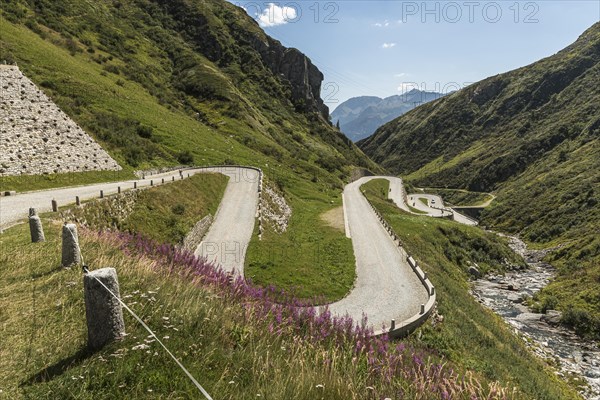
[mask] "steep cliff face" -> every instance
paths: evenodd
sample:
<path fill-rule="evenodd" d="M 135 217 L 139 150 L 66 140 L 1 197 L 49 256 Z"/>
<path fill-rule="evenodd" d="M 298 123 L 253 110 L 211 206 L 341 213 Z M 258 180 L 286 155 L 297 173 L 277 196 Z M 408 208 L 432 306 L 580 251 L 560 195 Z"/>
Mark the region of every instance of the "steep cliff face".
<path fill-rule="evenodd" d="M 307 56 L 295 48 L 287 48 L 278 41 L 266 35 L 254 20 L 241 8 L 224 1 L 212 0 L 196 3 L 180 0 L 152 0 L 172 17 L 172 22 L 185 37 L 194 42 L 208 59 L 225 67 L 236 63 L 244 70 L 255 68 L 266 68 L 280 79 L 282 84 L 289 87 L 288 99 L 292 102 L 298 111 L 307 112 L 318 112 L 327 122 L 329 119 L 329 110 L 320 97 L 321 84 L 323 80 L 323 75 Z M 260 58 L 255 57 L 251 51 L 257 52 Z"/>
<path fill-rule="evenodd" d="M 294 104 L 300 109 L 307 111 L 319 112 L 327 121 L 329 117 L 329 109 L 324 103 L 320 96 L 321 84 L 323 80 L 324 76 L 308 57 L 295 48 L 286 48 L 277 41 L 271 39 L 269 48 L 272 49 L 265 55 L 262 54 L 267 65 L 274 73 L 279 74 L 289 81 L 292 89 L 291 94 L 291 98 Z"/>

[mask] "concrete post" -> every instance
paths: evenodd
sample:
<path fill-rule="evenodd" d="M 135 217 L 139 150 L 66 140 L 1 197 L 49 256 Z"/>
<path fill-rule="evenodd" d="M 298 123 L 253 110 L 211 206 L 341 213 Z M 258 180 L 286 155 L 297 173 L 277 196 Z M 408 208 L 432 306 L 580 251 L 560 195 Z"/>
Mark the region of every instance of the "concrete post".
<path fill-rule="evenodd" d="M 134 182 L 134 189 L 138 188 L 137 187 L 137 182 Z"/>
<path fill-rule="evenodd" d="M 395 319 L 392 319 L 391 322 L 390 331 L 396 330 L 395 329 Z"/>
<path fill-rule="evenodd" d="M 64 267 L 68 267 L 72 265 L 77 265 L 81 263 L 81 257 L 79 245 L 78 241 L 77 228 L 75 224 L 64 224 L 62 230 L 62 254 L 61 265 Z"/>
<path fill-rule="evenodd" d="M 172 182 L 176 181 L 175 180 L 175 176 L 172 176 Z"/>
<path fill-rule="evenodd" d="M 162 178 L 162 184 L 166 183 L 165 182 L 164 178 Z"/>
<path fill-rule="evenodd" d="M 79 206 L 81 205 L 80 197 L 78 196 L 76 196 L 76 205 Z"/>
<path fill-rule="evenodd" d="M 84 277 L 84 293 L 88 334 L 88 348 L 92 350 L 97 350 L 102 348 L 106 344 L 112 341 L 120 339 L 125 335 L 125 329 L 121 304 L 110 292 L 120 298 L 119 285 L 115 268 L 103 268 L 87 273 Z"/>
<path fill-rule="evenodd" d="M 51 202 L 52 206 L 52 211 L 57 213 L 58 209 L 57 201 L 54 199 L 53 198 Z"/>
<path fill-rule="evenodd" d="M 45 237 L 41 221 L 34 208 L 29 208 L 29 222 L 30 232 L 32 243 L 42 242 L 45 241 Z"/>
<path fill-rule="evenodd" d="M 421 304 L 420 309 L 420 313 L 421 315 L 425 313 L 425 305 L 423 304 Z"/>
<path fill-rule="evenodd" d="M 118 194 L 122 193 L 121 192 L 121 188 L 122 187 L 118 186 Z"/>
<path fill-rule="evenodd" d="M 103 190 L 100 190 L 100 198 L 103 198 L 104 196 Z"/>
<path fill-rule="evenodd" d="M 150 186 L 153 186 L 153 180 L 150 180 Z"/>
<path fill-rule="evenodd" d="M 433 296 L 435 293 L 435 286 L 434 288 L 432 285 L 431 290 L 430 296 Z"/>

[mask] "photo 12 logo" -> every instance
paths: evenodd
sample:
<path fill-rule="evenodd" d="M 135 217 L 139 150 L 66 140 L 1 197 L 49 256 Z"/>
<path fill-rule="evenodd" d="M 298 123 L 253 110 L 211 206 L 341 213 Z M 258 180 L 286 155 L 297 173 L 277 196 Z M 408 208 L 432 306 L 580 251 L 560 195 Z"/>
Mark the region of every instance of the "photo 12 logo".
<path fill-rule="evenodd" d="M 239 2 L 234 4 L 242 8 L 264 28 L 298 22 L 303 18 L 309 18 L 315 23 L 325 23 L 330 24 L 339 22 L 337 15 L 339 11 L 339 3 L 330 1 L 324 2 L 295 2 Z"/>
<path fill-rule="evenodd" d="M 435 93 L 437 96 L 433 99 L 437 99 L 460 90 L 472 84 L 474 82 L 466 82 L 462 83 L 456 82 L 435 82 L 432 84 L 428 84 L 424 82 L 419 83 L 415 82 L 404 82 L 399 85 L 397 89 L 404 102 L 412 101 L 415 105 L 419 105 L 425 103 L 425 97 L 427 97 L 428 101 L 433 100 L 429 94 Z M 418 90 L 421 97 L 423 101 L 419 101 L 417 96 L 415 99 L 415 90 Z"/>
<path fill-rule="evenodd" d="M 539 3 L 530 1 L 525 2 L 493 1 L 488 2 L 470 1 L 461 2 L 447 1 L 424 1 L 420 2 L 406 1 L 401 2 L 401 19 L 402 23 L 414 21 L 418 21 L 422 23 L 439 23 L 443 22 L 450 23 L 455 23 L 466 22 L 473 23 L 482 21 L 489 23 L 497 23 L 504 19 L 509 18 L 515 23 L 539 23 L 538 17 L 540 9 Z"/>

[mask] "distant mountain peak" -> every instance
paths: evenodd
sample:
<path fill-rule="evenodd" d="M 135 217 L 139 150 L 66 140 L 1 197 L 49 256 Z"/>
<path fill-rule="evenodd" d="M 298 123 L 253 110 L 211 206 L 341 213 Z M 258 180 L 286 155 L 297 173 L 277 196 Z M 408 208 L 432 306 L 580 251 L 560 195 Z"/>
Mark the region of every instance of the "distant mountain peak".
<path fill-rule="evenodd" d="M 331 120 L 335 123 L 339 122 L 341 131 L 349 138 L 354 141 L 363 139 L 371 135 L 380 126 L 394 119 L 420 105 L 439 98 L 443 96 L 441 93 L 424 91 L 414 88 L 407 92 L 382 98 L 374 96 L 362 96 L 351 98 L 340 104 L 331 114 Z"/>

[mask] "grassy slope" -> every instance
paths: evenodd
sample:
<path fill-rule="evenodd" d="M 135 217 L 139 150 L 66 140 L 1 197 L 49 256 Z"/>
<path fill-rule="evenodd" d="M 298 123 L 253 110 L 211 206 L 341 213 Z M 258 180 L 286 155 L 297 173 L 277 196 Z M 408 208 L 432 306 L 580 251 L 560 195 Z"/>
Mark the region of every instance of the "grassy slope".
<path fill-rule="evenodd" d="M 341 232 L 332 231 L 319 217 L 319 213 L 340 204 L 337 193 L 355 165 L 377 169 L 359 150 L 315 115 L 298 113 L 287 97 L 288 87 L 274 76 L 257 60 L 243 62 L 244 57 L 257 57 L 249 46 L 233 35 L 249 34 L 264 38 L 264 33 L 239 9 L 217 0 L 204 3 L 199 11 L 190 3 L 182 7 L 207 18 L 209 33 L 221 36 L 197 43 L 190 39 L 192 26 L 174 28 L 172 16 L 152 2 L 124 3 L 120 9 L 75 0 L 61 12 L 56 11 L 65 1 L 50 2 L 35 13 L 26 5 L 22 14 L 4 8 L 11 20 L 0 18 L 1 44 L 0 57 L 17 60 L 20 68 L 77 122 L 100 141 L 118 161 L 125 165 L 128 178 L 133 168 L 179 164 L 178 156 L 188 151 L 196 164 L 240 163 L 261 166 L 268 179 L 283 188 L 294 209 L 289 232 L 281 236 L 267 230 L 260 245 L 254 237 L 249 259 L 252 263 L 256 246 L 264 254 L 266 249 L 278 249 L 301 238 L 339 252 L 320 263 L 301 257 L 276 265 L 287 278 L 283 281 L 276 276 L 257 278 L 260 282 L 291 286 L 303 286 L 302 292 L 309 297 L 321 295 L 329 289 L 313 277 L 323 274 L 325 268 L 330 268 L 331 297 L 342 296 L 352 284 L 354 276 L 354 260 L 350 243 Z M 0 179 L 2 189 L 15 188 L 19 190 L 88 182 L 112 177 L 75 175 L 56 177 L 29 177 Z M 234 61 L 211 60 L 195 50 L 217 43 L 228 48 L 226 54 Z M 137 132 L 137 126 L 152 127 L 151 138 L 140 137 Z M 265 86 L 275 91 L 266 96 Z"/>
<path fill-rule="evenodd" d="M 69 218 L 79 221 L 86 221 L 87 225 L 95 229 L 117 229 L 141 234 L 154 240 L 167 243 L 178 244 L 200 219 L 209 214 L 214 216 L 224 193 L 228 180 L 224 175 L 216 174 L 198 174 L 186 179 L 147 189 L 141 190 L 131 205 L 126 199 L 116 197 L 114 202 L 107 200 L 96 200 L 87 203 L 81 208 L 72 208 Z M 123 218 L 120 210 L 130 208 L 130 212 Z"/>
<path fill-rule="evenodd" d="M 365 151 L 384 166 L 403 175 L 417 185 L 460 188 L 478 191 L 494 191 L 498 198 L 481 214 L 482 224 L 520 236 L 535 247 L 565 246 L 549 255 L 548 260 L 559 268 L 559 277 L 541 294 L 559 298 L 558 309 L 575 311 L 580 317 L 564 320 L 570 324 L 575 324 L 580 332 L 600 338 L 600 286 L 596 283 L 600 272 L 600 242 L 598 231 L 600 219 L 600 144 L 598 140 L 600 129 L 600 84 L 600 24 L 595 24 L 574 44 L 555 55 L 528 66 L 484 80 L 438 101 L 419 108 L 382 127 L 375 135 L 360 144 Z"/>
<path fill-rule="evenodd" d="M 248 251 L 245 276 L 260 284 L 272 284 L 290 291 L 303 298 L 319 298 L 328 302 L 344 297 L 353 285 L 355 276 L 355 264 L 351 239 L 346 238 L 344 233 L 326 225 L 320 218 L 316 222 L 315 217 L 330 209 L 341 206 L 342 200 L 339 190 L 329 190 L 321 192 L 314 192 L 309 183 L 290 176 L 287 184 L 296 188 L 287 200 L 294 211 L 287 232 L 278 234 L 270 230 L 266 231 L 261 242 L 255 236 L 250 245 Z"/>
<path fill-rule="evenodd" d="M 505 258 L 514 264 L 524 264 L 523 260 L 519 259 L 500 238 L 474 227 L 464 226 L 451 221 L 410 215 L 400 210 L 385 198 L 389 184 L 387 180 L 374 180 L 362 186 L 368 198 L 390 224 L 403 243 L 408 253 L 414 256 L 428 274 L 438 292 L 438 312 L 445 317 L 442 323 L 433 327 L 427 323 L 420 331 L 421 340 L 439 351 L 453 361 L 480 372 L 490 379 L 497 379 L 504 382 L 509 381 L 533 399 L 556 399 L 579 398 L 564 383 L 559 381 L 548 367 L 527 350 L 523 340 L 515 336 L 509 326 L 499 317 L 476 302 L 469 292 L 467 261 L 476 262 L 486 271 L 495 270 L 500 272 L 507 267 L 502 263 Z"/>
<path fill-rule="evenodd" d="M 114 235 L 99 235 L 82 229 L 79 236 L 85 259 L 92 269 L 110 265 L 118 270 L 121 296 L 212 395 L 219 399 L 271 399 L 312 400 L 319 398 L 335 400 L 388 398 L 441 399 L 437 387 L 456 388 L 463 377 L 447 376 L 452 362 L 438 369 L 439 357 L 428 352 L 422 344 L 395 347 L 376 341 L 373 346 L 386 346 L 383 370 L 372 368 L 369 363 L 375 353 L 357 352 L 355 340 L 345 340 L 343 336 L 321 339 L 319 329 L 279 320 L 275 313 L 265 316 L 258 311 L 263 305 L 261 299 L 239 298 L 225 284 L 211 285 L 169 262 L 155 261 L 135 252 L 125 255 Z M 137 398 L 173 399 L 198 397 L 197 390 L 164 351 L 130 315 L 125 312 L 126 338 L 95 353 L 86 352 L 86 331 L 80 269 L 59 269 L 60 239 L 60 223 L 44 219 L 47 242 L 30 244 L 27 225 L 15 226 L 0 236 L 0 266 L 4 272 L 0 277 L 3 306 L 0 310 L 0 333 L 4 341 L 0 351 L 0 387 L 4 396 L 13 399 L 27 398 L 44 399 L 69 398 L 88 399 Z M 454 398 L 484 397 L 490 382 L 480 378 L 483 390 L 472 390 L 479 381 L 466 377 L 466 392 Z M 386 374 L 388 361 L 398 350 L 402 356 L 396 360 L 400 372 L 389 381 Z M 434 373 L 422 372 L 432 366 Z M 362 338 L 363 346 L 370 341 Z"/>

